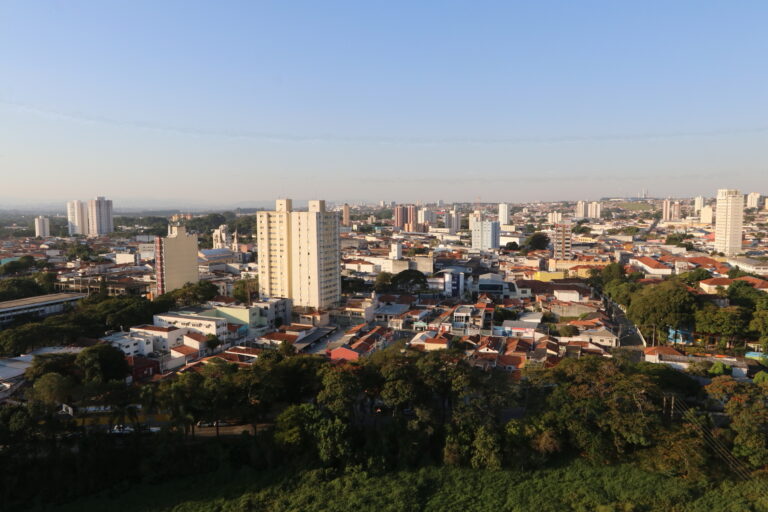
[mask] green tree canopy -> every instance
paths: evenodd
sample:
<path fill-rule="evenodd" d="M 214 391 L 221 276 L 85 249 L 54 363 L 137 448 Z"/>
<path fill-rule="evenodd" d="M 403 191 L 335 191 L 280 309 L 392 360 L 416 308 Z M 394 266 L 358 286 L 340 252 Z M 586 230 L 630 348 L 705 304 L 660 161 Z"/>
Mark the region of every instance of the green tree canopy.
<path fill-rule="evenodd" d="M 628 311 L 628 317 L 637 325 L 643 327 L 655 326 L 656 330 L 663 330 L 668 327 L 679 328 L 692 324 L 695 307 L 695 301 L 693 296 L 681 283 L 670 280 L 658 284 L 648 285 L 639 290 L 632 298 Z"/>

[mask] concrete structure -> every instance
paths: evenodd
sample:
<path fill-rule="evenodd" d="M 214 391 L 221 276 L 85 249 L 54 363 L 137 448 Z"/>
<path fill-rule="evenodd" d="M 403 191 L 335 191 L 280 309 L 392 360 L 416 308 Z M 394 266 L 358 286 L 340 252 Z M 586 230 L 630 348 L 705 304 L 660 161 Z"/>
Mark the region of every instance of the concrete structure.
<path fill-rule="evenodd" d="M 734 256 L 742 251 L 742 236 L 744 201 L 744 197 L 738 190 L 726 189 L 719 189 L 717 195 L 717 201 L 715 225 L 715 250 L 722 253 L 727 256 Z"/>
<path fill-rule="evenodd" d="M 68 230 L 70 236 L 79 235 L 84 235 L 88 233 L 88 210 L 87 205 L 85 202 L 78 200 L 74 200 L 67 203 L 67 208 Z"/>
<path fill-rule="evenodd" d="M 588 206 L 587 216 L 592 219 L 600 219 L 602 211 L 601 210 L 601 203 L 597 202 L 590 202 Z"/>
<path fill-rule="evenodd" d="M 577 218 L 586 218 L 587 216 L 587 206 L 585 201 L 578 201 L 575 208 L 574 213 L 574 217 Z"/>
<path fill-rule="evenodd" d="M 0 302 L 0 326 L 14 321 L 17 317 L 24 316 L 31 316 L 40 318 L 51 315 L 60 313 L 71 307 L 78 301 L 86 297 L 86 295 L 77 293 L 55 293 L 44 295 Z"/>
<path fill-rule="evenodd" d="M 703 196 L 697 196 L 694 200 L 694 212 L 695 214 L 699 214 L 699 213 L 704 206 L 704 202 L 705 200 Z"/>
<path fill-rule="evenodd" d="M 498 220 L 501 225 L 508 225 L 510 222 L 510 209 L 509 204 L 503 203 L 498 204 Z"/>
<path fill-rule="evenodd" d="M 570 222 L 562 222 L 555 224 L 552 240 L 553 248 L 553 258 L 559 260 L 566 260 L 572 258 L 572 226 Z"/>
<path fill-rule="evenodd" d="M 238 239 L 237 231 L 230 233 L 227 225 L 223 224 L 213 231 L 212 238 L 212 249 L 228 249 L 234 252 L 239 252 Z"/>
<path fill-rule="evenodd" d="M 195 283 L 199 281 L 198 253 L 198 242 L 196 234 L 187 234 L 185 226 L 168 226 L 168 237 L 156 237 L 155 248 L 155 269 L 158 295 L 170 292 L 182 287 L 187 283 Z"/>
<path fill-rule="evenodd" d="M 351 217 L 350 206 L 346 203 L 345 203 L 342 208 L 342 226 L 348 227 L 351 226 Z"/>
<path fill-rule="evenodd" d="M 681 206 L 679 201 L 673 201 L 669 199 L 664 199 L 662 207 L 662 221 L 677 221 L 681 219 Z"/>
<path fill-rule="evenodd" d="M 700 223 L 705 224 L 712 224 L 714 220 L 714 210 L 711 206 L 707 205 L 701 208 L 699 215 L 699 219 Z"/>
<path fill-rule="evenodd" d="M 472 246 L 473 249 L 488 250 L 498 249 L 500 245 L 500 225 L 498 221 L 473 220 L 471 228 Z"/>
<path fill-rule="evenodd" d="M 417 213 L 417 223 L 423 226 L 426 225 L 433 226 L 431 225 L 436 225 L 436 217 L 435 212 L 427 208 L 420 208 Z"/>
<path fill-rule="evenodd" d="M 291 199 L 277 200 L 275 212 L 258 212 L 258 245 L 260 294 L 265 297 L 279 297 L 292 299 L 295 306 L 325 309 L 339 302 L 341 295 L 340 264 L 339 219 L 337 213 L 326 210 L 325 201 L 319 200 L 309 201 L 308 212 L 293 211 Z"/>
<path fill-rule="evenodd" d="M 457 232 L 461 229 L 461 214 L 454 209 L 446 214 L 446 218 L 445 222 L 446 226 L 449 230 L 449 233 L 453 234 Z"/>
<path fill-rule="evenodd" d="M 562 220 L 562 213 L 558 212 L 549 212 L 547 215 L 547 221 L 549 224 L 553 224 L 560 223 Z"/>
<path fill-rule="evenodd" d="M 393 208 L 393 226 L 402 229 L 404 228 L 407 221 L 406 214 L 406 210 L 405 206 L 400 205 Z"/>
<path fill-rule="evenodd" d="M 136 355 L 146 356 L 150 355 L 154 350 L 154 346 L 152 337 L 139 332 L 119 332 L 101 338 L 101 340 L 122 351 L 127 356 L 138 356 Z"/>
<path fill-rule="evenodd" d="M 754 208 L 759 209 L 761 204 L 762 197 L 760 193 L 756 192 L 752 192 L 747 195 L 746 200 L 746 208 Z"/>
<path fill-rule="evenodd" d="M 257 243 L 259 271 L 259 292 L 262 297 L 290 297 L 292 292 L 291 281 L 291 221 L 292 201 L 288 199 L 276 200 L 276 211 L 263 211 L 257 213 L 258 239 Z"/>
<path fill-rule="evenodd" d="M 48 218 L 43 216 L 39 216 L 34 219 L 35 232 L 35 236 L 44 238 L 50 236 L 50 222 Z"/>
<path fill-rule="evenodd" d="M 93 200 L 89 200 L 88 205 L 88 236 L 99 236 L 114 232 L 113 219 L 113 206 L 112 201 L 100 196 Z"/>

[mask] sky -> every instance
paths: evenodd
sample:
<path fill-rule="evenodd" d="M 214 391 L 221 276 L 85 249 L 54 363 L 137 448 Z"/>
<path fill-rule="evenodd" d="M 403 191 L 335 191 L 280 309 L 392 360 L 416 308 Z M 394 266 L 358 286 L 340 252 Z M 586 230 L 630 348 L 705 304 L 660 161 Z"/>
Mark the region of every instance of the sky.
<path fill-rule="evenodd" d="M 653 196 L 714 196 L 718 187 L 768 193 L 768 1 L 498 1 L 258 1 L 130 0 L 57 1 L 1 0 L 0 5 L 0 208 L 105 196 L 114 199 L 116 208 L 166 205 L 171 207 L 244 206 L 281 197 L 338 201 L 549 201 L 637 195 L 642 188 Z"/>

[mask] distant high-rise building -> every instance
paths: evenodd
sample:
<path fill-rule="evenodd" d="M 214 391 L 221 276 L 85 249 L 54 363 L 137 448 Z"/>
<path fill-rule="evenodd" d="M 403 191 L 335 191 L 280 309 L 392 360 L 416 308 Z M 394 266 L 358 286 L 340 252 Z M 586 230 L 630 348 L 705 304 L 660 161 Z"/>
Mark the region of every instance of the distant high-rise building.
<path fill-rule="evenodd" d="M 432 225 L 436 224 L 436 219 L 435 212 L 427 208 L 420 208 L 417 213 L 417 223 L 421 225 Z"/>
<path fill-rule="evenodd" d="M 508 225 L 510 222 L 510 211 L 509 204 L 505 203 L 500 203 L 498 206 L 498 220 L 501 225 Z"/>
<path fill-rule="evenodd" d="M 39 216 L 34 219 L 35 233 L 35 237 L 50 237 L 50 222 L 48 218 L 43 216 Z"/>
<path fill-rule="evenodd" d="M 351 218 L 350 207 L 346 202 L 343 206 L 342 211 L 342 225 L 346 227 L 352 226 L 351 225 Z"/>
<path fill-rule="evenodd" d="M 762 197 L 760 193 L 756 192 L 752 192 L 747 195 L 746 202 L 746 208 L 759 208 L 761 201 Z"/>
<path fill-rule="evenodd" d="M 212 238 L 212 249 L 229 249 L 235 252 L 239 252 L 237 231 L 230 233 L 228 226 L 223 224 L 213 231 Z"/>
<path fill-rule="evenodd" d="M 554 227 L 554 231 L 552 240 L 553 250 L 553 259 L 572 259 L 572 224 L 569 222 L 557 222 Z"/>
<path fill-rule="evenodd" d="M 414 205 L 407 205 L 406 208 L 407 217 L 406 215 L 406 224 L 416 225 L 417 221 L 417 207 Z"/>
<path fill-rule="evenodd" d="M 680 220 L 681 216 L 681 209 L 679 201 L 674 202 L 670 199 L 665 199 L 662 204 L 662 221 L 676 221 Z"/>
<path fill-rule="evenodd" d="M 389 259 L 398 260 L 402 259 L 402 243 L 396 242 L 390 245 Z"/>
<path fill-rule="evenodd" d="M 477 219 L 471 221 L 471 225 L 472 249 L 489 250 L 498 249 L 500 245 L 500 225 L 498 221 L 488 221 Z"/>
<path fill-rule="evenodd" d="M 99 236 L 114 232 L 113 221 L 113 205 L 111 200 L 108 200 L 103 197 L 98 197 L 88 202 L 88 236 Z"/>
<path fill-rule="evenodd" d="M 77 234 L 84 235 L 88 233 L 88 210 L 87 203 L 79 200 L 72 200 L 67 203 L 67 208 L 68 230 L 70 236 L 79 235 Z"/>
<path fill-rule="evenodd" d="M 574 213 L 574 217 L 579 218 L 586 218 L 587 216 L 587 205 L 585 201 L 577 201 Z"/>
<path fill-rule="evenodd" d="M 594 219 L 601 219 L 601 202 L 590 202 L 588 206 L 587 217 Z"/>
<path fill-rule="evenodd" d="M 710 205 L 706 205 L 701 208 L 699 215 L 699 219 L 700 223 L 708 224 L 712 224 L 714 219 L 714 209 Z"/>
<path fill-rule="evenodd" d="M 562 221 L 562 213 L 558 212 L 549 212 L 547 215 L 547 222 L 550 224 L 554 224 L 558 223 Z"/>
<path fill-rule="evenodd" d="M 155 270 L 157 286 L 157 294 L 159 295 L 173 291 L 182 287 L 188 283 L 195 283 L 199 281 L 198 260 L 198 242 L 197 235 L 187 233 L 185 226 L 175 226 L 169 225 L 167 237 L 155 237 Z"/>
<path fill-rule="evenodd" d="M 326 210 L 325 201 L 313 200 L 308 202 L 308 211 L 293 211 L 291 199 L 277 200 L 275 211 L 257 212 L 259 280 L 260 293 L 264 296 L 290 298 L 296 306 L 325 309 L 339 302 L 341 295 L 340 262 L 339 217 L 337 213 Z"/>
<path fill-rule="evenodd" d="M 697 196 L 694 200 L 694 212 L 695 214 L 699 214 L 704 205 L 705 200 L 703 196 Z"/>
<path fill-rule="evenodd" d="M 741 252 L 742 248 L 742 235 L 744 208 L 744 197 L 738 190 L 724 189 L 719 189 L 717 195 L 715 226 L 715 250 L 728 256 L 732 256 Z"/>
<path fill-rule="evenodd" d="M 393 212 L 393 226 L 402 229 L 405 225 L 407 223 L 406 210 L 405 206 L 399 205 L 394 207 Z"/>
<path fill-rule="evenodd" d="M 445 224 L 451 234 L 457 233 L 461 228 L 461 214 L 457 210 L 453 209 L 446 214 Z"/>

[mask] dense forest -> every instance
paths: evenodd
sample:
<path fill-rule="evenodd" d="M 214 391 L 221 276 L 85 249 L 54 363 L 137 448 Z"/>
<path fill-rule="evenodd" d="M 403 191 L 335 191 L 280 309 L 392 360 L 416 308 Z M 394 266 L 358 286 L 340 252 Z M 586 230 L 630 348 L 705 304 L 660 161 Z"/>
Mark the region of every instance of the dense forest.
<path fill-rule="evenodd" d="M 766 382 L 740 383 L 725 375 L 703 387 L 689 376 L 660 365 L 633 362 L 624 357 L 567 359 L 554 368 L 529 367 L 522 382 L 501 371 L 484 372 L 467 364 L 458 351 L 418 352 L 396 344 L 357 364 L 334 364 L 315 356 L 292 355 L 290 346 L 266 352 L 251 367 L 243 368 L 220 361 L 157 383 L 126 387 L 114 381 L 115 362 L 106 351 L 57 360 L 39 358 L 30 370 L 29 406 L 4 407 L 0 413 L 0 464 L 7 470 L 0 482 L 0 500 L 18 509 L 43 509 L 73 500 L 72 509 L 100 510 L 109 499 L 109 509 L 156 510 L 393 510 L 532 510 L 766 510 L 765 471 L 768 460 Z M 83 428 L 80 421 L 58 413 L 55 403 L 109 403 L 113 423 L 137 425 L 133 434 L 118 436 Z M 242 432 L 201 438 L 197 422 L 223 419 L 243 424 Z M 169 418 L 160 433 L 140 432 L 138 403 L 142 414 L 159 411 Z M 196 501 L 173 508 L 188 498 Z"/>

